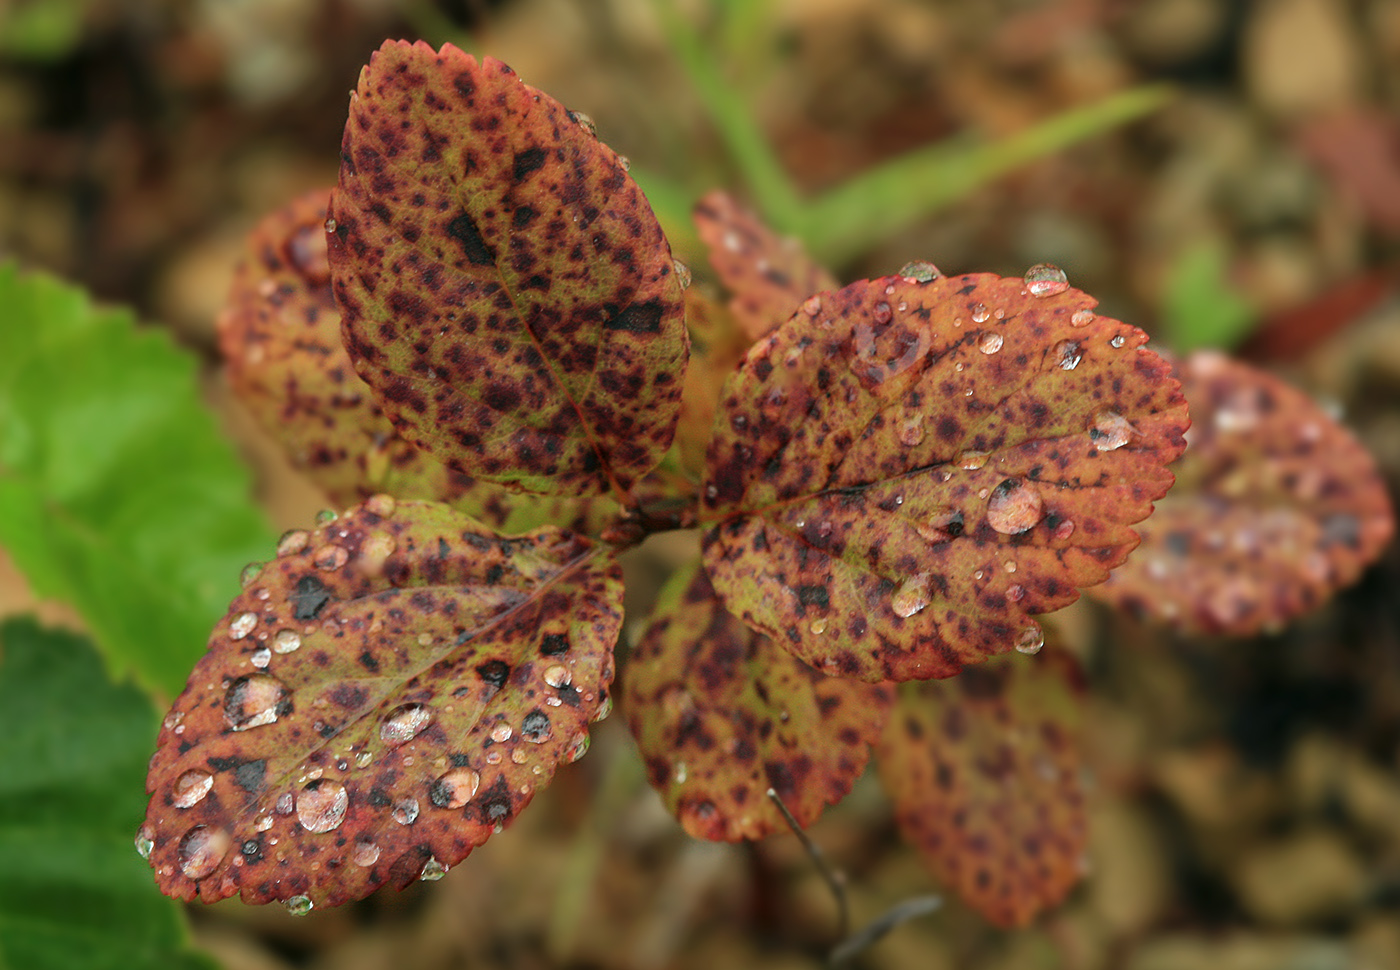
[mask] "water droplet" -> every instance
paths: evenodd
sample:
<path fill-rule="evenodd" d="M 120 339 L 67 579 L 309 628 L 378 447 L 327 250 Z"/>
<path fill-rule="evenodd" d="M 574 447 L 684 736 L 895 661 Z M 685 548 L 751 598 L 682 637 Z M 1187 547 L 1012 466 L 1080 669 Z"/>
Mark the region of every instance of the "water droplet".
<path fill-rule="evenodd" d="M 258 614 L 249 611 L 238 614 L 232 621 L 229 628 L 231 639 L 240 640 L 246 637 L 255 627 L 258 621 Z"/>
<path fill-rule="evenodd" d="M 907 263 L 900 269 L 898 274 L 908 282 L 915 283 L 930 283 L 942 275 L 935 265 L 929 262 L 921 261 L 912 261 Z"/>
<path fill-rule="evenodd" d="M 391 495 L 381 493 L 372 496 L 365 501 L 364 510 L 382 518 L 390 518 L 396 510 L 396 499 Z"/>
<path fill-rule="evenodd" d="M 250 657 L 250 661 L 253 666 L 260 669 L 266 668 L 270 664 L 271 652 L 268 648 L 264 647 L 255 651 Z"/>
<path fill-rule="evenodd" d="M 966 470 L 976 470 L 984 467 L 989 456 L 989 452 L 968 450 L 959 455 L 957 460 L 960 467 Z"/>
<path fill-rule="evenodd" d="M 587 731 L 583 731 L 575 737 L 569 750 L 565 757 L 566 763 L 572 763 L 577 761 L 583 757 L 589 749 L 591 742 L 591 736 Z"/>
<path fill-rule="evenodd" d="M 539 709 L 535 709 L 525 715 L 522 721 L 520 733 L 522 738 L 529 742 L 537 744 L 544 743 L 552 736 L 552 727 L 548 715 Z"/>
<path fill-rule="evenodd" d="M 307 784 L 297 796 L 296 805 L 298 819 L 303 827 L 314 833 L 322 833 L 334 830 L 343 822 L 348 808 L 348 794 L 343 784 L 329 779 L 318 779 Z"/>
<path fill-rule="evenodd" d="M 279 538 L 276 550 L 278 556 L 283 557 L 302 552 L 306 547 L 309 541 L 309 535 L 306 531 L 293 529 L 286 532 Z"/>
<path fill-rule="evenodd" d="M 1118 349 L 1124 346 L 1126 339 L 1121 333 L 1111 338 L 1109 342 L 1113 348 Z"/>
<path fill-rule="evenodd" d="M 257 817 L 255 821 L 255 830 L 259 832 L 265 832 L 271 829 L 274 823 L 274 820 L 271 814 L 265 814 Z"/>
<path fill-rule="evenodd" d="M 979 302 L 975 304 L 970 308 L 971 318 L 975 323 L 985 323 L 990 317 L 990 313 L 985 305 Z"/>
<path fill-rule="evenodd" d="M 181 870 L 188 878 L 197 880 L 205 878 L 214 872 L 226 856 L 232 842 L 227 832 L 219 829 L 212 829 L 205 825 L 197 825 L 188 831 L 182 838 L 178 846 L 178 857 Z"/>
<path fill-rule="evenodd" d="M 294 805 L 294 800 L 291 792 L 286 792 L 278 796 L 274 806 L 274 810 L 277 814 L 284 815 L 288 815 L 293 811 Z"/>
<path fill-rule="evenodd" d="M 1135 431 L 1130 422 L 1119 413 L 1109 410 L 1105 410 L 1095 415 L 1093 423 L 1088 432 L 1098 451 L 1103 452 L 1117 450 L 1130 442 Z"/>
<path fill-rule="evenodd" d="M 1066 273 L 1058 267 L 1047 263 L 1040 263 L 1029 268 L 1024 275 L 1024 284 L 1032 297 L 1043 298 L 1064 292 L 1069 286 Z"/>
<path fill-rule="evenodd" d="M 719 493 L 716 485 L 712 484 L 707 485 L 705 490 L 707 498 L 711 499 L 715 499 Z"/>
<path fill-rule="evenodd" d="M 916 414 L 907 419 L 899 427 L 899 439 L 902 444 L 909 447 L 914 447 L 921 443 L 925 437 L 922 414 Z"/>
<path fill-rule="evenodd" d="M 436 881 L 442 879 L 450 869 L 441 863 L 435 857 L 431 857 L 424 865 L 420 875 L 421 881 Z"/>
<path fill-rule="evenodd" d="M 313 563 L 317 568 L 329 571 L 337 570 L 348 562 L 349 554 L 345 548 L 335 544 L 327 544 L 318 548 L 313 555 Z"/>
<path fill-rule="evenodd" d="M 358 840 L 354 845 L 351 852 L 351 860 L 355 865 L 365 868 L 372 866 L 378 861 L 380 854 L 380 849 L 374 841 Z"/>
<path fill-rule="evenodd" d="M 183 809 L 191 807 L 201 801 L 212 788 L 213 777 L 210 772 L 199 769 L 192 769 L 181 774 L 174 784 L 172 803 L 175 807 Z"/>
<path fill-rule="evenodd" d="M 809 626 L 810 632 L 815 635 L 820 635 L 824 633 L 827 628 L 827 619 L 823 617 L 819 617 L 811 622 Z"/>
<path fill-rule="evenodd" d="M 246 589 L 254 583 L 263 570 L 265 563 L 259 562 L 250 562 L 243 569 L 240 575 L 240 584 L 242 588 Z"/>
<path fill-rule="evenodd" d="M 318 525 L 326 525 L 336 521 L 339 515 L 332 509 L 323 509 L 317 513 L 315 520 Z"/>
<path fill-rule="evenodd" d="M 590 720 L 595 722 L 604 720 L 609 717 L 613 709 L 613 699 L 611 695 L 606 695 Z"/>
<path fill-rule="evenodd" d="M 907 579 L 895 593 L 891 601 L 891 607 L 898 616 L 908 618 L 923 610 L 929 603 L 929 588 L 930 574 L 926 572 L 917 574 Z"/>
<path fill-rule="evenodd" d="M 1044 645 L 1044 634 L 1037 626 L 1031 626 L 1022 631 L 1017 640 L 1015 646 L 1016 651 L 1028 655 L 1038 653 Z"/>
<path fill-rule="evenodd" d="M 141 858 L 148 859 L 154 847 L 154 831 L 149 824 L 143 824 L 138 831 L 135 838 L 135 847 Z"/>
<path fill-rule="evenodd" d="M 276 633 L 272 640 L 272 649 L 279 654 L 287 654 L 295 651 L 301 646 L 301 637 L 295 630 L 283 628 Z"/>
<path fill-rule="evenodd" d="M 459 767 L 446 772 L 429 785 L 429 796 L 432 804 L 440 808 L 455 809 L 463 807 L 473 798 L 479 789 L 480 781 L 480 774 L 469 767 Z"/>
<path fill-rule="evenodd" d="M 308 915 L 314 908 L 314 904 L 310 898 L 304 895 L 298 895 L 287 898 L 284 902 L 286 909 L 292 916 L 301 917 Z"/>
<path fill-rule="evenodd" d="M 801 308 L 808 316 L 813 317 L 817 316 L 820 312 L 822 308 L 822 302 L 819 296 L 814 295 L 809 297 L 801 304 Z"/>
<path fill-rule="evenodd" d="M 586 113 L 579 111 L 570 111 L 569 114 L 573 121 L 579 125 L 588 134 L 593 137 L 597 138 L 597 129 L 596 124 L 592 118 Z"/>
<path fill-rule="evenodd" d="M 1056 344 L 1053 350 L 1052 358 L 1062 370 L 1070 371 L 1075 369 L 1082 360 L 1080 345 L 1077 341 L 1065 340 Z"/>
<path fill-rule="evenodd" d="M 1001 334 L 992 331 L 988 331 L 981 334 L 978 341 L 978 345 L 979 349 L 983 354 L 990 355 L 997 353 L 1002 347 L 1004 343 L 1004 339 Z"/>
<path fill-rule="evenodd" d="M 630 171 L 630 159 L 626 156 L 618 154 L 617 158 L 618 162 L 623 171 L 626 172 Z"/>
<path fill-rule="evenodd" d="M 1026 592 L 1023 586 L 1016 584 L 1007 587 L 1006 594 L 1007 599 L 1014 603 L 1019 602 L 1024 598 Z"/>
<path fill-rule="evenodd" d="M 370 751 L 366 750 L 358 753 L 355 758 L 355 765 L 360 768 L 366 767 L 373 761 L 373 756 Z"/>
<path fill-rule="evenodd" d="M 1072 326 L 1079 327 L 1085 326 L 1093 322 L 1096 318 L 1094 311 L 1087 309 L 1081 309 L 1074 312 L 1071 316 L 1070 321 Z"/>
<path fill-rule="evenodd" d="M 889 303 L 880 300 L 873 308 L 873 320 L 878 325 L 883 325 L 889 323 L 894 316 Z"/>
<path fill-rule="evenodd" d="M 681 289 L 688 289 L 692 283 L 693 276 L 691 271 L 687 264 L 679 260 L 673 260 L 673 268 Z"/>
<path fill-rule="evenodd" d="M 987 523 L 997 532 L 1008 535 L 1018 535 L 1034 527 L 1044 516 L 1043 500 L 1035 488 L 1020 479 L 1012 478 L 1003 481 L 993 489 L 988 500 Z"/>
<path fill-rule="evenodd" d="M 1075 529 L 1075 523 L 1070 519 L 1063 519 L 1052 529 L 1052 538 L 1059 541 L 1067 540 L 1073 533 Z"/>
<path fill-rule="evenodd" d="M 225 694 L 224 705 L 225 720 L 234 731 L 242 731 L 273 723 L 293 710 L 290 692 L 278 679 L 265 673 L 256 673 L 237 678 L 231 682 Z"/>
<path fill-rule="evenodd" d="M 490 736 L 492 740 L 498 743 L 503 743 L 509 740 L 513 735 L 512 728 L 507 724 L 503 722 L 498 724 L 490 731 Z"/>
<path fill-rule="evenodd" d="M 395 708 L 387 714 L 381 724 L 379 733 L 382 741 L 391 746 L 398 746 L 406 743 L 418 735 L 431 722 L 432 714 L 422 704 L 410 703 Z"/>
<path fill-rule="evenodd" d="M 544 676 L 545 682 L 550 686 L 556 688 L 561 688 L 569 685 L 572 679 L 571 674 L 568 668 L 562 665 L 553 665 L 545 669 Z"/>
<path fill-rule="evenodd" d="M 396 803 L 391 813 L 393 820 L 402 825 L 411 825 L 418 817 L 420 810 L 418 801 L 414 798 L 407 798 Z"/>

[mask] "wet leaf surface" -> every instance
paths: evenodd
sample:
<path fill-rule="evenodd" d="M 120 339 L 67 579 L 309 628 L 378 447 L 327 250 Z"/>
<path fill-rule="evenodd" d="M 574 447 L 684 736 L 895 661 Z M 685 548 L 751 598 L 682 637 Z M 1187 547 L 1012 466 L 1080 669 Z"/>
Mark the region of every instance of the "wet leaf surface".
<path fill-rule="evenodd" d="M 760 222 L 757 216 L 720 189 L 706 194 L 695 207 L 694 219 L 701 241 L 708 247 L 710 262 L 723 285 L 734 294 L 728 306 L 752 341 L 763 338 L 788 319 L 807 296 L 838 287 L 836 279 L 807 255 L 798 240 L 779 236 Z"/>
<path fill-rule="evenodd" d="M 714 417 L 723 393 L 724 382 L 748 349 L 750 342 L 738 329 L 737 324 L 728 310 L 703 295 L 697 286 L 686 290 L 687 323 L 691 336 L 691 351 L 687 367 L 679 422 L 677 426 L 676 439 L 684 469 L 697 480 L 703 475 L 706 451 L 713 433 Z"/>
<path fill-rule="evenodd" d="M 211 636 L 209 649 L 164 723 L 147 781 L 152 798 L 143 835 L 154 842 L 149 856 L 162 889 L 173 897 L 211 901 L 237 894 L 249 902 L 334 905 L 363 897 L 379 887 L 437 877 L 514 818 L 558 767 L 586 750 L 588 722 L 606 715 L 621 612 L 621 570 L 583 539 L 552 528 L 504 539 L 442 505 L 376 498 L 313 531 L 288 533 L 276 559 L 251 578 Z"/>
<path fill-rule="evenodd" d="M 952 676 L 965 665 L 1012 649 L 1035 650 L 1042 636 L 1031 615 L 1057 610 L 1078 598 L 1076 587 L 1100 583 L 1137 543 L 1131 524 L 1144 518 L 1173 481 L 1165 467 L 1184 448 L 1185 405 L 1166 363 L 1145 348 L 1143 332 L 1092 312 L 1093 299 L 1047 274 L 1047 279 L 1003 279 L 988 275 L 928 279 L 896 277 L 860 282 L 810 302 L 772 336 L 756 345 L 728 383 L 709 456 L 701 517 L 717 522 L 704 538 L 705 562 L 722 601 L 749 623 L 824 671 L 873 681 Z"/>
<path fill-rule="evenodd" d="M 1265 372 L 1213 352 L 1201 352 L 1184 361 L 1179 372 L 1193 415 L 1189 449 L 1175 468 L 1179 484 L 1142 527 L 1143 545 L 1092 595 L 1116 605 L 1196 631 L 1245 635 L 1276 628 L 1323 603 L 1334 591 L 1353 582 L 1391 538 L 1394 521 L 1386 487 L 1373 460 L 1356 439 L 1307 396 Z"/>
<path fill-rule="evenodd" d="M 219 337 L 230 383 L 265 431 L 278 440 L 296 465 L 323 489 L 333 503 L 342 508 L 383 492 L 400 498 L 443 501 L 498 529 L 518 533 L 548 523 L 596 535 L 620 508 L 606 496 L 551 498 L 513 493 L 496 484 L 475 481 L 401 438 L 355 369 L 341 339 L 341 318 L 332 295 L 324 226 L 330 194 L 329 189 L 310 192 L 265 218 L 250 235 L 226 308 L 219 321 Z"/>
<path fill-rule="evenodd" d="M 897 704 L 876 750 L 880 776 L 895 805 L 896 820 L 905 839 L 917 848 L 938 879 L 993 923 L 1006 927 L 1025 926 L 1038 912 L 1061 901 L 1083 875 L 1086 827 L 1079 744 L 1080 673 L 1072 655 L 1052 647 L 1033 657 L 1005 656 L 967 670 L 950 680 L 901 685 Z"/>
<path fill-rule="evenodd" d="M 664 235 L 620 159 L 554 99 L 522 83 L 508 67 L 488 57 L 482 64 L 448 44 L 438 54 L 423 43 L 387 42 L 362 73 L 345 131 L 340 182 L 332 202 L 330 262 L 351 356 L 403 435 L 469 475 L 544 494 L 623 492 L 659 462 L 672 440 L 686 357 L 681 288 Z"/>
<path fill-rule="evenodd" d="M 660 596 L 654 617 L 628 661 L 623 689 L 624 708 L 646 764 L 649 780 L 691 836 L 714 840 L 757 839 L 789 828 L 765 792 L 772 787 L 803 828 L 815 822 L 825 807 L 844 798 L 864 768 L 893 699 L 893 688 L 826 676 L 801 662 L 727 612 L 716 598 L 708 579 L 698 565 L 675 573 Z"/>

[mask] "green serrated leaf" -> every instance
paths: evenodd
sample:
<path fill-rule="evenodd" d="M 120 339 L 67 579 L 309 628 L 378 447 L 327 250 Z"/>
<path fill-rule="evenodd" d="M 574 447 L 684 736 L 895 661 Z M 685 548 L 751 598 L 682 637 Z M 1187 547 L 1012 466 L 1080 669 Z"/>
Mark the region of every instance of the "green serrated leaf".
<path fill-rule="evenodd" d="M 689 833 L 695 837 L 729 841 L 760 838 L 788 829 L 788 823 L 765 794 L 771 787 L 803 828 L 815 822 L 825 807 L 844 798 L 862 771 L 894 698 L 891 687 L 828 677 L 800 661 L 723 609 L 699 563 L 678 571 L 662 590 L 653 618 L 628 662 L 623 697 L 628 720 L 647 767 L 648 778 Z"/>
<path fill-rule="evenodd" d="M 715 588 L 731 611 L 824 672 L 874 681 L 946 677 L 993 654 L 1039 645 L 1041 633 L 1029 616 L 1058 609 L 1077 599 L 1077 587 L 1100 583 L 1137 543 L 1130 524 L 1145 518 L 1173 481 L 1165 467 L 1185 448 L 1186 407 L 1167 364 L 1146 348 L 1142 331 L 1091 312 L 1095 303 L 1050 266 L 1017 280 L 979 274 L 935 279 L 929 266 L 912 275 L 860 282 L 810 301 L 772 336 L 754 346 L 728 382 L 709 451 L 702 518 L 716 524 L 704 538 L 705 563 Z"/>
<path fill-rule="evenodd" d="M 175 694 L 233 588 L 238 569 L 272 541 L 262 516 L 249 499 L 249 477 L 198 396 L 195 361 L 160 331 L 138 329 L 126 311 L 94 308 L 80 292 L 42 274 L 21 275 L 13 265 L 0 265 L 0 522 L 0 540 L 39 594 L 67 601 L 80 611 L 117 674 L 133 671 L 144 684 Z"/>
<path fill-rule="evenodd" d="M 142 811 L 141 780 L 157 719 L 149 701 L 135 688 L 110 684 L 89 641 L 71 633 L 41 630 L 31 619 L 11 619 L 0 628 L 0 796 L 0 954 L 0 965 L 26 970 L 154 970 L 213 967 L 212 961 L 191 949 L 177 907 L 152 891 L 149 873 L 131 842 Z"/>
<path fill-rule="evenodd" d="M 488 58 L 480 63 L 448 44 L 436 53 L 428 45 L 388 42 L 363 71 L 344 134 L 340 183 L 332 201 L 331 266 L 350 356 L 404 436 L 470 476 L 548 495 L 611 492 L 620 499 L 664 457 L 674 434 L 687 351 L 681 290 L 669 248 L 649 207 L 619 158 L 557 101 L 521 82 L 507 66 Z"/>
<path fill-rule="evenodd" d="M 292 532 L 215 628 L 206 653 L 165 721 L 146 783 L 152 796 L 143 833 L 154 843 L 150 858 L 163 891 L 181 898 L 212 901 L 237 894 L 248 902 L 286 901 L 297 911 L 359 899 L 378 888 L 438 877 L 515 818 L 560 766 L 586 751 L 589 722 L 607 716 L 623 584 L 616 558 L 571 533 L 549 527 L 518 537 L 502 537 L 443 505 L 378 496 L 311 532 Z"/>

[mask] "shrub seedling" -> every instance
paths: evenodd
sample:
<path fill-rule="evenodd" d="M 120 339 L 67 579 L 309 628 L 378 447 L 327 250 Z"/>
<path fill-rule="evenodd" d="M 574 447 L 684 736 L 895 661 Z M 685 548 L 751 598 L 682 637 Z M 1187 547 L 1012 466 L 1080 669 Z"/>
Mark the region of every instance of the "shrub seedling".
<path fill-rule="evenodd" d="M 690 288 L 641 192 L 589 123 L 492 60 L 388 42 L 365 68 L 350 107 L 337 189 L 301 199 L 256 230 L 220 330 L 233 385 L 344 512 L 283 536 L 270 563 L 253 565 L 163 726 L 148 778 L 151 806 L 137 839 L 164 892 L 183 899 L 281 901 L 299 913 L 442 875 L 519 814 L 555 771 L 587 750 L 589 724 L 609 713 L 623 591 L 618 555 L 658 530 L 700 528 L 704 554 L 670 579 L 623 675 L 621 697 L 652 783 L 690 834 L 709 839 L 753 839 L 814 820 L 849 791 L 874 748 L 902 828 L 942 879 L 997 924 L 1023 925 L 1079 879 L 1085 828 L 1075 735 L 1079 670 L 1036 622 L 1100 583 L 1104 598 L 1170 618 L 1206 618 L 1234 633 L 1285 620 L 1353 578 L 1389 536 L 1390 512 L 1370 458 L 1298 394 L 1213 356 L 1182 365 L 1188 392 L 1140 330 L 1104 316 L 1052 266 L 1035 266 L 1022 278 L 944 276 L 928 262 L 840 288 L 826 271 L 719 193 L 697 206 L 697 226 L 734 301 L 726 309 Z M 1186 446 L 1187 398 L 1200 395 L 1205 433 L 1180 467 L 1193 489 L 1148 536 L 1149 554 L 1127 559 Z M 1258 537 L 1249 549 L 1214 550 L 1205 522 Z M 1185 577 L 1203 561 L 1232 577 L 1227 588 Z"/>

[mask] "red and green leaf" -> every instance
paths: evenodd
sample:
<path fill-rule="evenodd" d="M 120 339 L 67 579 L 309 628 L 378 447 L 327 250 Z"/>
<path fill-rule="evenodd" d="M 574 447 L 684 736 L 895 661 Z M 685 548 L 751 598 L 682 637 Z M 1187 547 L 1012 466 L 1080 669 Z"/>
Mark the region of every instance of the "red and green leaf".
<path fill-rule="evenodd" d="M 766 793 L 771 787 L 803 828 L 815 822 L 825 807 L 843 799 L 863 770 L 893 699 L 892 687 L 828 677 L 802 663 L 724 610 L 699 565 L 677 571 L 661 593 L 654 617 L 628 661 L 622 692 L 624 709 L 643 756 L 650 781 L 692 837 L 729 841 L 761 838 L 789 827 Z"/>
<path fill-rule="evenodd" d="M 584 539 L 554 528 L 503 538 L 442 505 L 377 497 L 312 531 L 288 533 L 273 560 L 245 582 L 164 723 L 146 783 L 152 797 L 140 838 L 164 893 L 211 901 L 238 894 L 248 903 L 285 899 L 301 909 L 359 899 L 380 887 L 436 877 L 514 819 L 559 766 L 581 755 L 588 742 L 588 723 L 607 714 L 615 645 L 621 622 L 621 568 Z"/>
<path fill-rule="evenodd" d="M 687 367 L 676 440 L 683 468 L 697 479 L 703 474 L 706 453 L 714 424 L 714 419 L 727 377 L 744 355 L 751 343 L 740 333 L 730 312 L 702 294 L 697 286 L 686 290 L 686 316 L 691 338 L 691 352 Z"/>
<path fill-rule="evenodd" d="M 1115 605 L 1192 630 L 1244 636 L 1276 628 L 1323 603 L 1336 590 L 1352 583 L 1391 539 L 1393 515 L 1386 487 L 1373 459 L 1354 437 L 1305 395 L 1267 373 L 1212 352 L 1200 352 L 1182 362 L 1179 372 L 1193 417 L 1189 448 L 1175 469 L 1179 484 L 1140 528 L 1142 546 L 1092 595 Z"/>
<path fill-rule="evenodd" d="M 1056 610 L 1078 599 L 1077 587 L 1099 584 L 1138 542 L 1130 525 L 1145 518 L 1173 481 L 1166 467 L 1184 449 L 1186 406 L 1166 363 L 1144 347 L 1143 332 L 1092 312 L 1093 299 L 1053 278 L 1003 279 L 985 274 L 942 279 L 919 273 L 858 283 L 806 302 L 788 323 L 754 347 L 727 385 L 708 459 L 701 517 L 715 523 L 704 539 L 704 560 L 721 601 L 751 625 L 823 671 L 872 681 L 943 677 L 1011 648 L 1033 649 L 1042 639 L 1032 615 Z"/>
<path fill-rule="evenodd" d="M 1040 911 L 1061 901 L 1083 875 L 1086 824 L 1079 743 L 1080 673 L 1072 655 L 1052 647 L 1033 657 L 1005 656 L 967 670 L 955 679 L 902 685 L 898 701 L 876 750 L 880 776 L 893 801 L 899 829 L 944 884 L 993 923 L 1005 927 L 1025 926 Z"/>
<path fill-rule="evenodd" d="M 332 199 L 330 262 L 350 355 L 402 434 L 457 469 L 478 478 L 547 494 L 593 494 L 610 490 L 620 497 L 660 461 L 672 441 L 687 354 L 680 284 L 665 237 L 623 162 L 553 98 L 525 84 L 504 64 L 489 58 L 481 62 L 453 47 L 388 41 L 362 72 L 345 131 L 339 185 Z"/>
<path fill-rule="evenodd" d="M 710 261 L 722 284 L 734 294 L 728 306 L 751 340 L 762 339 L 787 320 L 808 296 L 837 287 L 837 280 L 806 254 L 799 240 L 779 236 L 724 191 L 715 189 L 698 201 L 693 214 L 699 236 L 708 249 Z"/>
<path fill-rule="evenodd" d="M 310 192 L 265 218 L 251 233 L 226 308 L 219 318 L 219 340 L 232 387 L 260 424 L 337 506 L 347 506 L 384 492 L 402 499 L 441 500 L 501 530 L 517 533 L 548 522 L 596 535 L 621 510 L 610 498 L 548 498 L 510 493 L 497 484 L 474 481 L 401 438 L 353 367 L 341 339 L 340 316 L 332 296 L 324 227 L 330 190 Z"/>

